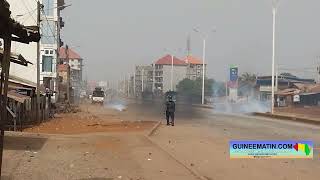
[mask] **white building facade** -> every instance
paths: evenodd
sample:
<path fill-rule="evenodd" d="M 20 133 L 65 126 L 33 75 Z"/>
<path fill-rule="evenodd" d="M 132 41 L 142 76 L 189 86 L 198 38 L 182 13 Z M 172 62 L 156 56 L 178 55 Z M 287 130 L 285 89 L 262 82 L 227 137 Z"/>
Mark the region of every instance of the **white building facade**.
<path fill-rule="evenodd" d="M 11 51 L 14 53 L 20 54 L 27 60 L 31 62 L 27 67 L 18 65 L 11 62 L 10 69 L 10 76 L 14 76 L 23 79 L 28 80 L 36 84 L 37 80 L 37 43 L 24 44 L 17 42 L 12 42 L 12 47 Z M 14 19 L 23 25 L 28 26 L 37 26 L 37 8 L 36 10 L 37 5 L 34 0 L 27 0 L 23 1 L 17 0 L 7 0 L 10 5 L 11 15 L 13 19 Z"/>
<path fill-rule="evenodd" d="M 186 78 L 187 70 L 187 64 L 183 61 L 175 57 L 173 57 L 173 72 L 172 69 L 172 59 L 171 55 L 168 55 L 158 60 L 155 64 L 155 86 L 154 84 L 155 89 L 164 93 L 171 90 L 172 91 L 176 91 L 176 87 L 179 83 L 181 81 Z M 172 88 L 171 85 L 171 80 L 172 82 Z M 172 71 L 172 76 L 171 74 Z"/>
<path fill-rule="evenodd" d="M 58 50 L 60 46 L 60 25 L 61 21 L 60 16 L 60 12 L 61 8 L 64 4 L 64 0 L 40 0 L 41 5 L 42 4 L 40 12 L 40 31 L 41 35 L 40 46 L 40 77 L 41 91 L 45 88 L 49 88 L 56 91 L 57 89 L 56 81 L 57 75 L 57 64 Z M 10 71 L 11 75 L 31 81 L 35 83 L 37 82 L 37 44 L 33 43 L 25 45 L 20 43 L 14 42 L 12 46 L 12 52 L 18 53 L 23 55 L 26 59 L 33 64 L 27 67 L 23 67 L 12 64 Z M 7 0 L 10 4 L 10 8 L 12 12 L 12 18 L 13 18 L 22 24 L 26 26 L 37 26 L 37 18 L 38 14 L 37 7 L 37 2 L 34 0 Z"/>

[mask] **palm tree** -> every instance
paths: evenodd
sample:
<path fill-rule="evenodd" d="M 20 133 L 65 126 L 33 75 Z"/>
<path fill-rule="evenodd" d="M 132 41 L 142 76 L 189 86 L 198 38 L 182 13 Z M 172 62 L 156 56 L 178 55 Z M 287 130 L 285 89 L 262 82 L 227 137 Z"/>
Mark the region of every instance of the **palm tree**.
<path fill-rule="evenodd" d="M 257 76 L 255 74 L 251 74 L 247 72 L 243 73 L 239 78 L 239 83 L 242 84 L 250 84 L 252 85 L 256 83 L 256 80 Z"/>
<path fill-rule="evenodd" d="M 239 94 L 243 96 L 245 95 L 247 96 L 251 96 L 254 90 L 254 87 L 256 83 L 256 78 L 258 77 L 254 74 L 251 74 L 247 72 L 244 72 L 239 78 L 239 85 L 238 90 L 239 88 Z"/>

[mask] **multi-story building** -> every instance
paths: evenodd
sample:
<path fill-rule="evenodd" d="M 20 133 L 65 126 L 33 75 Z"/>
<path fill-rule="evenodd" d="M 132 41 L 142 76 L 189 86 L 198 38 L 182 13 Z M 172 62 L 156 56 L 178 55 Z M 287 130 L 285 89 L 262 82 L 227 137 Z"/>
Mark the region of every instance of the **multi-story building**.
<path fill-rule="evenodd" d="M 83 88 L 84 90 L 83 83 L 83 79 L 82 75 L 83 69 L 83 59 L 73 50 L 69 48 L 60 47 L 59 56 L 60 63 L 64 64 L 68 64 L 70 67 L 70 82 L 72 90 L 72 91 L 70 95 L 73 102 L 77 103 L 80 98 L 80 93 Z"/>
<path fill-rule="evenodd" d="M 186 78 L 188 64 L 181 60 L 175 57 L 173 57 L 173 73 L 171 76 L 172 66 L 172 56 L 170 55 L 166 55 L 155 62 L 155 88 L 157 91 L 166 92 L 172 90 L 172 91 L 176 91 L 176 87 L 180 81 L 181 81 Z M 172 82 L 172 88 L 171 85 L 171 80 Z"/>
<path fill-rule="evenodd" d="M 40 47 L 40 78 L 41 90 L 44 90 L 44 88 L 49 88 L 55 91 L 57 90 L 57 64 L 58 50 L 60 46 L 60 28 L 64 26 L 60 16 L 60 12 L 64 7 L 64 0 L 40 0 L 41 5 L 40 12 L 40 30 L 41 34 Z M 37 43 L 31 43 L 30 45 L 26 45 L 19 43 L 13 43 L 12 48 L 13 52 L 21 54 L 34 65 L 26 67 L 21 67 L 14 65 L 11 68 L 11 74 L 15 76 L 23 78 L 31 81 L 35 83 L 37 82 Z M 22 24 L 26 26 L 37 26 L 37 1 L 33 0 L 7 0 L 11 5 L 12 17 Z"/>
<path fill-rule="evenodd" d="M 152 65 L 146 65 L 144 66 L 136 66 L 135 71 L 134 81 L 135 81 L 134 85 L 135 91 L 136 96 L 141 96 L 142 94 L 142 92 L 153 92 L 153 75 L 154 69 Z"/>
<path fill-rule="evenodd" d="M 59 53 L 59 49 L 61 44 L 60 35 L 60 30 L 64 25 L 64 24 L 60 15 L 60 10 L 62 10 L 64 5 L 64 0 L 44 0 L 40 1 L 43 6 L 41 12 L 42 10 L 41 21 L 41 33 L 42 35 L 40 49 L 41 53 L 40 54 L 40 83 L 43 87 L 52 89 L 58 92 L 58 78 L 57 69 Z"/>
<path fill-rule="evenodd" d="M 173 57 L 173 65 L 172 62 L 172 55 L 167 55 L 157 60 L 154 64 L 145 66 L 136 66 L 135 71 L 135 75 L 133 78 L 135 83 L 131 83 L 130 87 L 131 86 L 135 87 L 135 92 L 136 96 L 140 96 L 144 92 L 152 92 L 156 94 L 162 94 L 168 91 L 176 91 L 176 87 L 179 83 L 181 81 L 186 78 L 193 80 L 195 80 L 198 78 L 202 78 L 203 70 L 202 61 L 192 56 L 188 56 L 182 60 L 178 59 L 177 57 Z"/>
<path fill-rule="evenodd" d="M 195 57 L 188 55 L 190 56 L 185 57 L 184 60 L 186 64 L 187 62 L 187 72 L 186 76 L 188 79 L 195 80 L 198 78 L 202 78 L 203 76 L 203 64 L 202 60 L 199 59 Z M 205 72 L 206 70 L 207 65 L 205 63 Z M 206 71 L 205 74 L 206 76 Z"/>
<path fill-rule="evenodd" d="M 68 96 L 67 98 L 68 93 L 70 93 L 70 66 L 67 64 L 59 64 L 58 67 L 58 71 L 59 81 L 58 85 L 59 91 L 59 101 L 62 102 L 68 100 Z"/>

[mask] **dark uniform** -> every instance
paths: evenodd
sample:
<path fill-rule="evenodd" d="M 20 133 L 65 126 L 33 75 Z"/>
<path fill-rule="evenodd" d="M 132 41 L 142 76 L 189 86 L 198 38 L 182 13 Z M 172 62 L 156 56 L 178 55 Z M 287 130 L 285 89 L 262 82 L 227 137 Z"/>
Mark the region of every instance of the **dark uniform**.
<path fill-rule="evenodd" d="M 174 126 L 174 122 L 175 110 L 175 103 L 172 99 L 172 97 L 169 97 L 169 99 L 166 103 L 166 115 L 167 125 L 170 125 L 170 123 L 169 119 L 171 118 L 171 125 Z"/>

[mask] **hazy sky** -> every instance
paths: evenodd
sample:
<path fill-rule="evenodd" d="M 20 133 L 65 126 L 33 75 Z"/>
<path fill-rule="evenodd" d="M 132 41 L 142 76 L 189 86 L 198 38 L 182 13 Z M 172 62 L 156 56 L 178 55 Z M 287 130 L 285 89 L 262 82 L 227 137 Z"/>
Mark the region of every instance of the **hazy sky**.
<path fill-rule="evenodd" d="M 64 10 L 63 14 L 66 25 L 62 30 L 63 41 L 71 47 L 80 46 L 75 48 L 85 60 L 85 76 L 87 75 L 89 80 L 107 80 L 123 78 L 129 73 L 133 73 L 134 65 L 141 64 L 150 64 L 165 54 L 165 48 L 176 52 L 178 58 L 185 56 L 187 34 L 191 34 L 192 55 L 202 58 L 202 40 L 199 34 L 192 31 L 195 26 L 208 34 L 207 47 L 208 76 L 220 80 L 226 80 L 228 72 L 228 66 L 232 64 L 238 65 L 240 73 L 248 71 L 262 75 L 271 74 L 272 36 L 272 5 L 271 0 L 89 0 L 66 0 L 66 4 L 73 4 Z M 280 0 L 277 17 L 276 48 L 276 60 L 283 68 L 289 68 L 292 73 L 308 77 L 315 76 L 317 58 L 320 54 L 320 24 L 319 20 L 320 14 L 320 0 Z M 216 33 L 210 32 L 216 28 Z"/>

